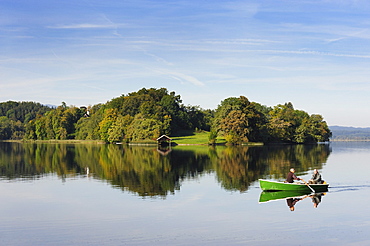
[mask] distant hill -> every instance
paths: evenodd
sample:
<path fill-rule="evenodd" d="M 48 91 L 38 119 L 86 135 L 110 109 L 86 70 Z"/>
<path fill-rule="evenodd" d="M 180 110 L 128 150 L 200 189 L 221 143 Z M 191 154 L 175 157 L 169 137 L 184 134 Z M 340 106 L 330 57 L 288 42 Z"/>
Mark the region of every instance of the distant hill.
<path fill-rule="evenodd" d="M 333 126 L 329 126 L 329 128 L 332 132 L 332 136 L 331 140 L 334 141 L 370 141 L 370 127 L 364 128 L 353 127 Z"/>

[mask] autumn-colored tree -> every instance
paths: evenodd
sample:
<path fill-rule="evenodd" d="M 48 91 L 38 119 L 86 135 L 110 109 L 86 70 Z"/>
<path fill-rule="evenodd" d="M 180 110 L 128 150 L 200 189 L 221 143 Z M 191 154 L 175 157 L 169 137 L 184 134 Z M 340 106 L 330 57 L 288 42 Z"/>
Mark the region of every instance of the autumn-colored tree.
<path fill-rule="evenodd" d="M 232 144 L 236 144 L 244 142 L 248 142 L 249 127 L 248 123 L 249 125 L 248 119 L 245 113 L 244 113 L 240 110 L 233 110 L 229 112 L 229 113 L 226 117 L 222 119 L 220 123 L 220 128 L 224 130 L 223 131 L 225 136 L 229 141 L 228 142 Z"/>
<path fill-rule="evenodd" d="M 265 116 L 258 108 L 259 104 L 254 103 L 250 103 L 248 99 L 243 96 L 238 97 L 240 98 L 233 98 L 235 97 L 228 98 L 221 102 L 221 103 L 216 110 L 215 117 L 213 124 L 213 128 L 222 135 L 224 135 L 228 142 L 234 144 L 251 141 L 261 141 L 263 137 L 262 131 L 263 127 L 266 122 Z"/>

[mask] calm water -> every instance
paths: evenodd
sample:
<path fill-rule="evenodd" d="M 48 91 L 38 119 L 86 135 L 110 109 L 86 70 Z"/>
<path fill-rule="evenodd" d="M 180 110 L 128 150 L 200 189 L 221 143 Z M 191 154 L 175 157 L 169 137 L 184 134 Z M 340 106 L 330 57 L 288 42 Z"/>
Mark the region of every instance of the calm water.
<path fill-rule="evenodd" d="M 191 146 L 159 151 L 155 148 L 127 147 L 119 145 L 85 145 L 0 143 L 0 226 L 1 244 L 6 245 L 285 245 L 289 244 L 300 245 L 322 244 L 327 245 L 370 245 L 370 213 L 367 205 L 370 201 L 370 143 L 333 143 L 327 145 L 243 147 L 235 148 L 219 147 L 215 148 Z M 312 199 L 307 197 L 297 202 L 294 212 L 290 211 L 285 199 L 259 203 L 261 193 L 257 180 L 261 178 L 283 180 L 290 167 L 294 167 L 300 177 L 309 180 L 314 168 L 318 168 L 330 186 L 329 192 L 323 195 L 318 207 L 314 208 Z"/>

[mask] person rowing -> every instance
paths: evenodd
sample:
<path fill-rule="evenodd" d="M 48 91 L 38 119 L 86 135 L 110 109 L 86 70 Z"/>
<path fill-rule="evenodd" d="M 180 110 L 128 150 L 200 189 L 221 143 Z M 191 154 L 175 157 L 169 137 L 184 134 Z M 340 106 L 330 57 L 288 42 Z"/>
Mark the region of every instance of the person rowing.
<path fill-rule="evenodd" d="M 291 168 L 289 173 L 288 174 L 285 182 L 289 183 L 293 183 L 295 179 L 296 180 L 301 180 L 301 179 L 297 177 L 294 173 L 295 173 L 295 169 L 293 168 Z"/>

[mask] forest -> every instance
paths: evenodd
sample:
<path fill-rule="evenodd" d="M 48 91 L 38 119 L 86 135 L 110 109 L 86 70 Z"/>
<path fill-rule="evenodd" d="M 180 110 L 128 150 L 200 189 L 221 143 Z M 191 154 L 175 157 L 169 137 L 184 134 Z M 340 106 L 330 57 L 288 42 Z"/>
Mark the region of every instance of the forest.
<path fill-rule="evenodd" d="M 32 102 L 15 102 L 11 101 L 0 103 L 0 139 L 47 140 L 55 139 L 60 140 L 72 139 L 81 140 L 100 140 L 106 143 L 152 141 L 164 134 L 170 136 L 179 136 L 199 131 L 209 131 L 209 144 L 215 144 L 218 136 L 222 136 L 229 144 L 236 145 L 251 142 L 276 143 L 312 143 L 329 141 L 331 131 L 321 115 L 315 114 L 310 115 L 305 111 L 294 109 L 293 104 L 289 102 L 270 107 L 249 101 L 245 96 L 227 98 L 221 102 L 215 110 L 203 109 L 199 106 L 186 105 L 182 104 L 181 96 L 164 88 L 142 88 L 136 92 L 132 92 L 113 99 L 105 103 L 84 107 L 69 106 L 64 102 L 58 107 L 50 107 Z"/>

